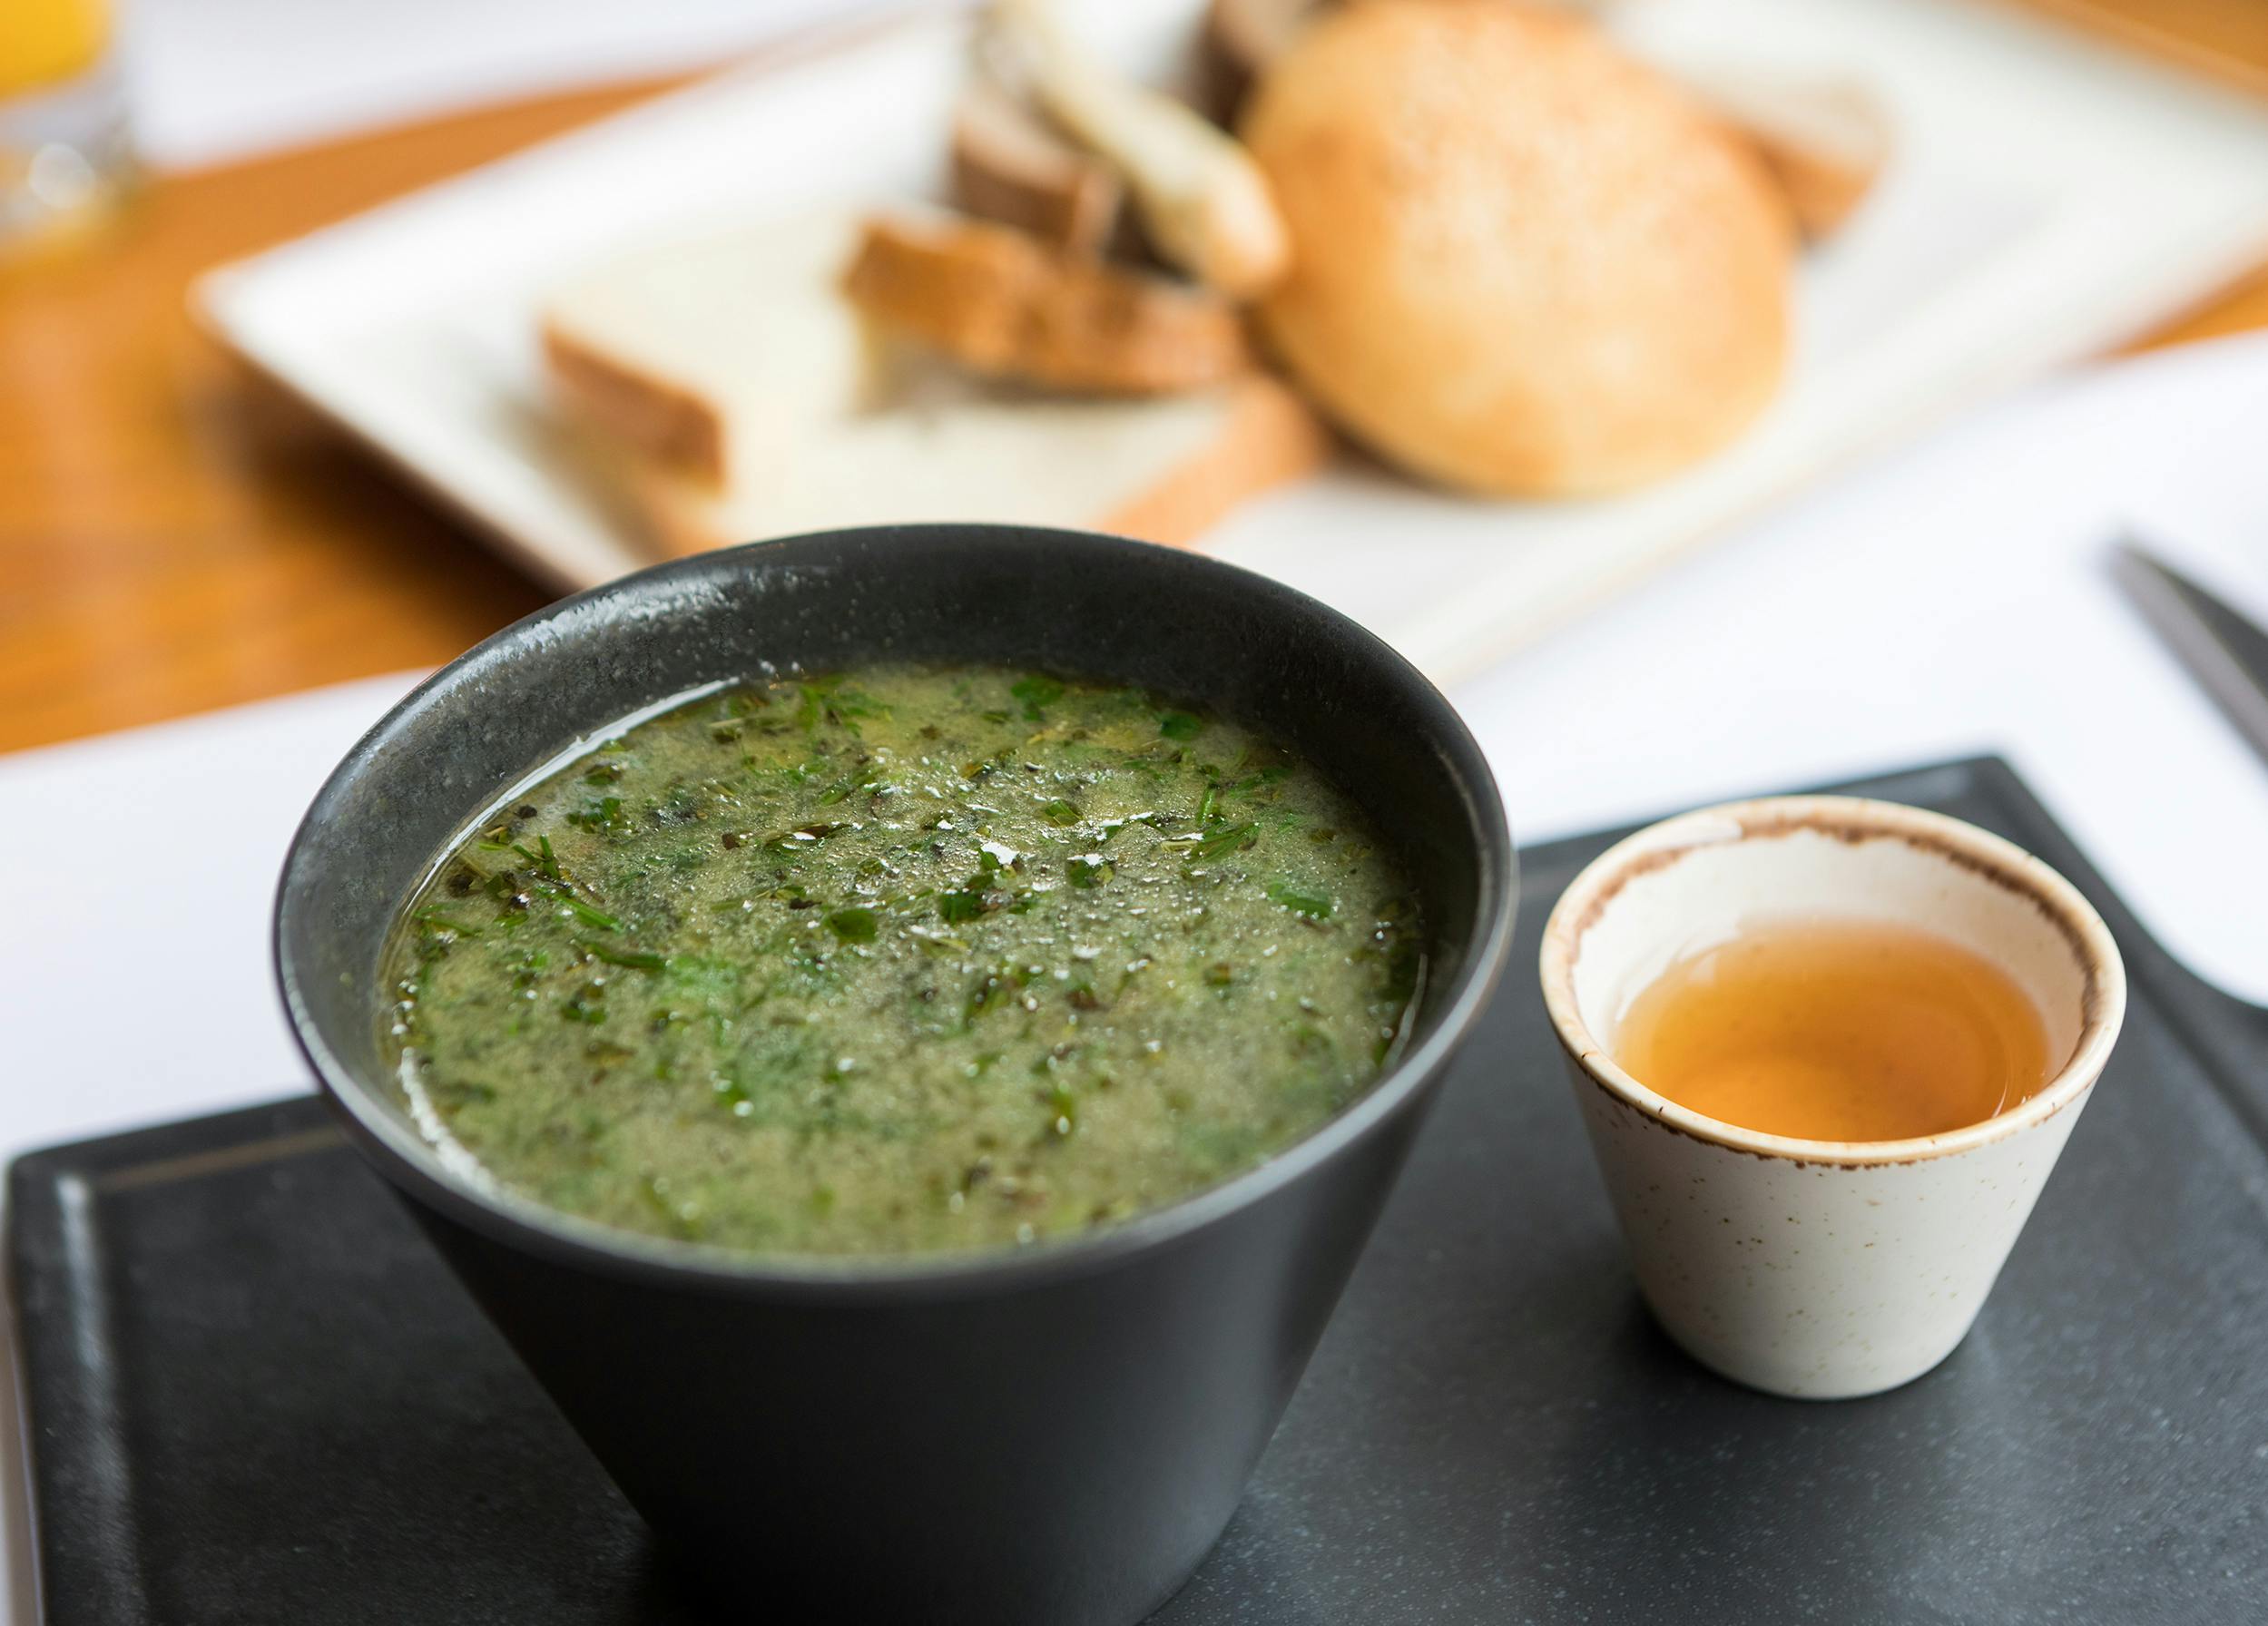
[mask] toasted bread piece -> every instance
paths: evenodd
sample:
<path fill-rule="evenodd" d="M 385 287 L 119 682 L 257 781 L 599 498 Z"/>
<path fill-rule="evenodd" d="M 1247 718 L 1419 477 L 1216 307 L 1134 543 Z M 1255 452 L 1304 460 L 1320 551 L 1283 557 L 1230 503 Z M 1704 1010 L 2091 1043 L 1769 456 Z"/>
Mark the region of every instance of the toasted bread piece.
<path fill-rule="evenodd" d="M 1687 84 L 1749 141 L 1787 199 L 1801 232 L 1807 241 L 1820 241 L 1836 233 L 1871 191 L 1893 150 L 1891 118 L 1878 96 L 1863 83 L 1846 80 L 1805 81 L 1752 72 L 1688 75 Z"/>
<path fill-rule="evenodd" d="M 570 405 L 571 415 L 662 465 L 712 485 L 722 485 L 727 476 L 727 419 L 712 398 L 663 377 L 640 370 L 638 365 L 593 342 L 588 333 L 547 321 L 539 328 L 539 341 L 555 395 Z"/>
<path fill-rule="evenodd" d="M 617 474 L 663 549 L 678 555 L 761 538 L 843 525 L 952 520 L 1016 523 L 1096 529 L 1174 545 L 1190 544 L 1242 500 L 1312 471 L 1330 455 L 1330 435 L 1297 395 L 1277 380 L 1255 372 L 1213 389 L 1160 398 L 1107 401 L 975 399 L 918 410 L 882 410 L 850 418 L 809 444 L 793 479 L 780 485 L 716 494 L 639 457 L 625 459 Z"/>
<path fill-rule="evenodd" d="M 1037 114 L 995 84 L 979 77 L 968 86 L 955 114 L 950 152 L 954 200 L 967 213 L 1021 230 L 1054 248 L 1090 256 L 1101 253 L 1118 228 L 1124 203 L 1124 185 L 1114 169 L 1058 137 Z"/>
<path fill-rule="evenodd" d="M 1192 448 L 1144 489 L 1121 495 L 1113 508 L 1091 524 L 1096 529 L 1177 546 L 1189 546 L 1245 500 L 1317 471 L 1330 458 L 1334 446 L 1328 427 L 1298 393 L 1270 375 L 1254 372 L 1227 387 L 1219 426 L 1208 444 Z"/>
<path fill-rule="evenodd" d="M 1009 64 L 1058 124 L 1125 175 L 1148 240 L 1163 258 L 1209 287 L 1236 298 L 1254 298 L 1279 283 L 1290 269 L 1290 239 L 1263 174 L 1240 143 L 1193 109 L 1158 91 L 1128 80 L 1072 37 L 1052 0 L 993 0 L 990 14 L 995 56 Z"/>
<path fill-rule="evenodd" d="M 1323 8 L 1328 0 L 1210 0 L 1202 34 L 1212 99 L 1231 116 L 1261 74 L 1286 48 L 1298 31 Z"/>
<path fill-rule="evenodd" d="M 1069 390 L 1119 395 L 1166 393 L 1214 384 L 1249 367 L 1252 357 L 1239 314 L 1230 304 L 1209 291 L 1054 250 L 1021 231 L 967 220 L 894 218 L 870 220 L 842 282 L 850 303 L 886 331 L 926 343 L 983 376 L 1019 379 Z"/>
<path fill-rule="evenodd" d="M 841 416 L 870 398 L 879 386 L 879 359 L 868 332 L 840 300 L 820 297 L 849 259 L 859 223 L 856 213 L 839 211 L 655 245 L 566 282 L 545 302 L 539 337 L 552 385 L 574 416 L 668 468 L 715 486 L 775 476 L 801 422 Z"/>

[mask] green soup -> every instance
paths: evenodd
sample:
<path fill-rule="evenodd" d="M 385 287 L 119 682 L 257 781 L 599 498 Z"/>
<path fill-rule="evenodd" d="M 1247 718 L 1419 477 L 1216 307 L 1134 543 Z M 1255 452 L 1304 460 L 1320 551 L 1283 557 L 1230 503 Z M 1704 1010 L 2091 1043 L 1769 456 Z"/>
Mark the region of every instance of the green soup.
<path fill-rule="evenodd" d="M 1311 767 L 1227 720 L 1144 692 L 1011 671 L 893 666 L 727 689 L 639 722 L 522 794 L 437 867 L 389 945 L 390 1040 L 412 1114 L 447 1158 L 546 1205 L 616 1227 L 746 1249 L 848 1254 L 1009 1246 L 1108 1223 L 1209 1186 L 1301 1139 L 1365 1092 L 1394 1048 L 1420 971 L 1419 921 L 1406 879 L 1351 803 Z"/>

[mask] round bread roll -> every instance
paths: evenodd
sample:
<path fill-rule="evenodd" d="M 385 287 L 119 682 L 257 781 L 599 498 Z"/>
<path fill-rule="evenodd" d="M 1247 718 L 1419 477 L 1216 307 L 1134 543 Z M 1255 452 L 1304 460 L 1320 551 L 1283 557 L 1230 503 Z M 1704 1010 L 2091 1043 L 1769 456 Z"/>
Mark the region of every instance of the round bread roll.
<path fill-rule="evenodd" d="M 1793 230 L 1785 206 L 1753 153 L 1660 76 L 1620 54 L 1585 23 L 1499 0 L 1378 0 L 1326 15 L 1264 75 L 1240 132 L 1269 177 L 1294 240 L 1293 271 L 1261 308 L 1265 334 L 1313 397 L 1350 433 L 1409 470 L 1456 486 L 1499 495 L 1586 495 L 1627 489 L 1692 464 L 1737 436 L 1770 399 L 1784 367 Z"/>

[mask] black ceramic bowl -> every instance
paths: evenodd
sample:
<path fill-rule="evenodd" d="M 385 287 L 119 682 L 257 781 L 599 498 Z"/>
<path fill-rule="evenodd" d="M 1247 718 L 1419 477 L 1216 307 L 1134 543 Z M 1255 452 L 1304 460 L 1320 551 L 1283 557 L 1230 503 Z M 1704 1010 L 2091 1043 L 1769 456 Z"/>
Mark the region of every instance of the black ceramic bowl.
<path fill-rule="evenodd" d="M 793 538 L 667 564 L 564 602 L 492 637 L 418 689 L 360 741 L 319 792 L 285 860 L 275 930 L 281 991 L 300 1043 L 351 1133 L 647 1521 L 746 1612 L 779 1607 L 793 1618 L 1077 1625 L 1135 1621 L 1189 1575 L 1223 1527 L 1324 1327 L 1446 1065 L 1497 979 L 1515 908 L 1514 854 L 1489 769 L 1455 711 L 1413 668 L 1350 620 L 1269 580 L 1200 557 L 1095 536 L 997 526 L 908 526 Z M 716 679 L 869 661 L 997 661 L 1104 676 L 1211 702 L 1306 753 L 1360 800 L 1399 849 L 1421 892 L 1431 966 L 1405 1057 L 1357 1105 L 1273 1161 L 1202 1194 L 1088 1237 L 938 1261 L 766 1260 L 606 1230 L 472 1183 L 443 1165 L 407 1118 L 380 1051 L 380 951 L 396 912 L 445 847 L 536 765 L 636 708 Z"/>

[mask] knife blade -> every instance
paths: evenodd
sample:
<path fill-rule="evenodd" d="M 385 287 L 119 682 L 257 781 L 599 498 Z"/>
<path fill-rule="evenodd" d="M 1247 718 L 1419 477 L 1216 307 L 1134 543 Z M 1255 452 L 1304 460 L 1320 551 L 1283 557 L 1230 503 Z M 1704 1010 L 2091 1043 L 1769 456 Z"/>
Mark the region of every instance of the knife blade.
<path fill-rule="evenodd" d="M 2126 597 L 2263 761 L 2268 763 L 2268 632 L 2221 597 L 2161 559 L 2130 537 L 2118 543 L 2112 556 L 2111 573 Z"/>

